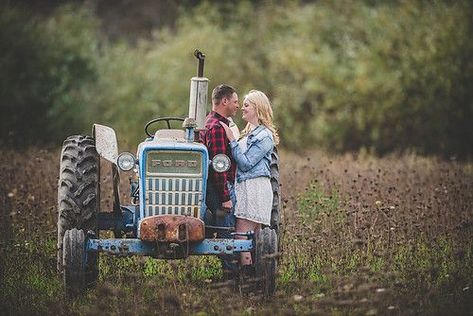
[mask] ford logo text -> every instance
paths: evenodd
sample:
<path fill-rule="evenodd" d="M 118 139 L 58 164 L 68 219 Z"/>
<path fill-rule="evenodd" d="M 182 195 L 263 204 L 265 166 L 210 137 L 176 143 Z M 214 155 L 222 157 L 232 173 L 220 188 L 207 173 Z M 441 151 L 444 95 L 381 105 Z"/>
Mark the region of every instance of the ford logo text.
<path fill-rule="evenodd" d="M 155 159 L 151 160 L 151 166 L 154 167 L 160 166 L 167 167 L 197 167 L 197 161 L 195 160 L 168 160 Z"/>

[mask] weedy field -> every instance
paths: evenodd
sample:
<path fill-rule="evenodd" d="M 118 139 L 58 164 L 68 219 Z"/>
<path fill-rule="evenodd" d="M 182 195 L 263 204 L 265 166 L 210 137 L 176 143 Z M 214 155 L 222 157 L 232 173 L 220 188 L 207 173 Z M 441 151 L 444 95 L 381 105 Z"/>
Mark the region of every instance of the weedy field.
<path fill-rule="evenodd" d="M 56 273 L 56 192 L 59 150 L 30 149 L 25 151 L 2 150 L 0 164 L 0 314 L 10 315 L 29 314 L 129 314 L 138 315 L 161 314 L 319 314 L 349 315 L 473 314 L 473 164 L 451 160 L 447 161 L 410 155 L 375 158 L 368 155 L 329 156 L 316 152 L 298 154 L 283 152 L 281 170 L 284 209 L 277 293 L 273 299 L 265 301 L 247 291 L 236 292 L 230 284 L 222 282 L 218 261 L 213 257 L 192 257 L 184 261 L 163 261 L 138 257 L 121 259 L 103 256 L 100 260 L 100 277 L 97 286 L 78 300 L 66 300 L 61 282 Z M 110 176 L 102 174 L 103 209 L 111 208 Z M 123 174 L 121 184 L 123 200 L 128 200 L 128 175 Z"/>

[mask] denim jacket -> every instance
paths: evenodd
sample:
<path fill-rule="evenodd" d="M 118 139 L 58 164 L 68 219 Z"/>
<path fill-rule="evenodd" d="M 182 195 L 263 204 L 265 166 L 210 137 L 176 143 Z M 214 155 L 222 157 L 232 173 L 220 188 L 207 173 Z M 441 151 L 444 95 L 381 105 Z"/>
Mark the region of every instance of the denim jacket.
<path fill-rule="evenodd" d="M 233 157 L 237 163 L 237 183 L 249 179 L 263 176 L 270 177 L 270 171 L 271 155 L 274 145 L 273 137 L 271 131 L 262 125 L 260 125 L 248 134 L 247 141 L 247 151 L 243 153 L 236 139 L 230 143 Z"/>

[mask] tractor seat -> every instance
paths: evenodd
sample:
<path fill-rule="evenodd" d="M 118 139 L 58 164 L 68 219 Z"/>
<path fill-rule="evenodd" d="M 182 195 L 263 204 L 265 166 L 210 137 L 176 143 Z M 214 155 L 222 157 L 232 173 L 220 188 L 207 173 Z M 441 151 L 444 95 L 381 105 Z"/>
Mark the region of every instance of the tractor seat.
<path fill-rule="evenodd" d="M 186 141 L 185 135 L 185 131 L 178 129 L 161 129 L 157 131 L 156 132 L 154 136 L 154 141 L 168 140 L 169 141 Z"/>

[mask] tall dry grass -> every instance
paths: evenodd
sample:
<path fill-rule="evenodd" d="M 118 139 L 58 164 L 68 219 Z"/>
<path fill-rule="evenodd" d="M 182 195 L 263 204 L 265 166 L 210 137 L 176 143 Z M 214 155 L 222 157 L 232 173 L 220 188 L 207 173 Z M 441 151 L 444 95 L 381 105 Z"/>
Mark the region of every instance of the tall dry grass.
<path fill-rule="evenodd" d="M 366 155 L 329 156 L 320 152 L 296 153 L 282 152 L 281 176 L 284 206 L 278 290 L 273 300 L 264 303 L 258 297 L 236 294 L 229 285 L 219 282 L 220 272 L 216 258 L 190 258 L 185 261 L 166 262 L 143 258 L 120 259 L 108 257 L 101 258 L 101 274 L 99 284 L 83 298 L 72 302 L 65 301 L 61 282 L 55 273 L 56 202 L 59 150 L 30 149 L 20 152 L 3 149 L 0 159 L 0 309 L 7 314 L 94 314 L 98 313 L 117 314 L 191 313 L 230 314 L 307 314 L 441 314 L 445 312 L 464 313 L 472 311 L 473 253 L 473 165 L 467 162 L 449 161 L 412 155 L 377 158 Z M 102 178 L 102 209 L 111 208 L 110 179 L 104 164 Z M 128 203 L 128 175 L 122 175 L 121 196 Z"/>

